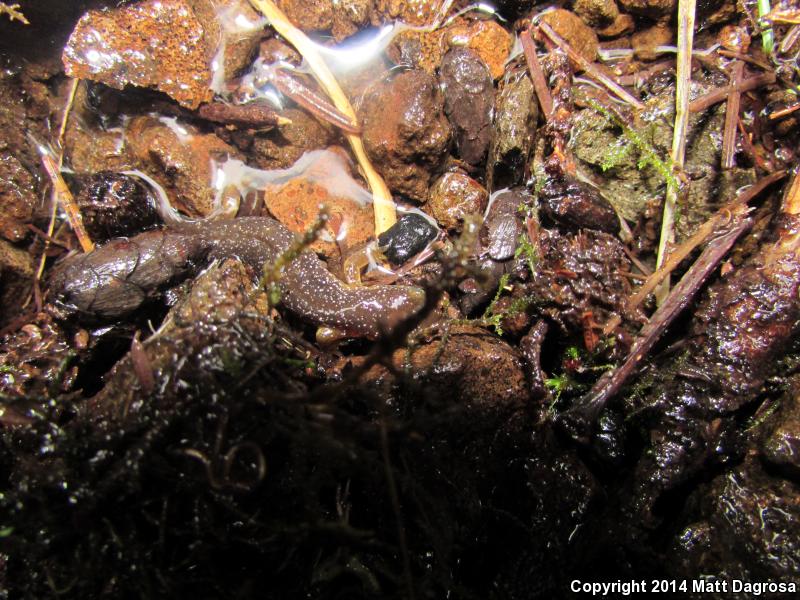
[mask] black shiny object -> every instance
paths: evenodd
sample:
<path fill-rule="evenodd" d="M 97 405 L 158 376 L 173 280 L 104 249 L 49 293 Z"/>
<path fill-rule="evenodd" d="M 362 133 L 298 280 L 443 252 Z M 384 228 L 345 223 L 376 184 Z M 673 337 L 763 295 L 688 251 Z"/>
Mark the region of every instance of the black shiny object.
<path fill-rule="evenodd" d="M 379 244 L 388 260 L 393 265 L 401 265 L 420 252 L 432 241 L 437 237 L 438 231 L 436 227 L 423 217 L 414 213 L 403 215 L 390 229 L 380 235 L 378 239 Z"/>
<path fill-rule="evenodd" d="M 137 177 L 106 171 L 91 176 L 84 186 L 77 200 L 87 230 L 91 238 L 96 241 L 104 241 L 114 237 L 136 234 L 156 224 L 158 220 L 154 199 L 146 186 Z"/>

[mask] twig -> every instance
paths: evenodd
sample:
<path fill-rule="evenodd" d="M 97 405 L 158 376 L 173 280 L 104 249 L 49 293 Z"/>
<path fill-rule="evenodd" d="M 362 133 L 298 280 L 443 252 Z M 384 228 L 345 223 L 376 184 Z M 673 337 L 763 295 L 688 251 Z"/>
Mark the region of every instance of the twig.
<path fill-rule="evenodd" d="M 698 290 L 728 252 L 740 235 L 752 225 L 752 220 L 740 214 L 723 233 L 707 245 L 702 253 L 647 324 L 643 327 L 626 360 L 607 377 L 601 377 L 587 396 L 582 399 L 564 415 L 573 436 L 582 440 L 586 440 L 587 432 L 609 400 L 618 392 L 648 353 L 669 325 L 689 304 Z"/>
<path fill-rule="evenodd" d="M 726 112 L 725 123 L 723 132 L 722 155 L 722 170 L 731 169 L 735 166 L 735 156 L 737 124 L 740 107 L 741 93 L 736 91 L 736 87 L 741 79 L 744 67 L 744 63 L 740 61 L 735 61 L 732 66 L 731 77 L 731 86 L 733 90 L 729 96 L 726 106 Z"/>
<path fill-rule="evenodd" d="M 546 120 L 549 119 L 553 109 L 553 102 L 548 85 L 538 58 L 535 44 L 531 35 L 530 29 L 526 29 L 520 34 L 520 38 L 532 83 Z"/>
<path fill-rule="evenodd" d="M 775 83 L 776 79 L 774 73 L 766 73 L 743 80 L 736 86 L 728 86 L 720 88 L 699 97 L 688 104 L 689 112 L 701 112 L 718 103 L 726 100 L 731 92 L 736 91 L 743 93 L 760 87 L 764 85 Z"/>
<path fill-rule="evenodd" d="M 603 85 L 616 96 L 638 109 L 644 109 L 643 103 L 634 97 L 607 75 L 571 48 L 550 26 L 543 22 L 539 22 L 539 29 L 545 33 L 547 37 L 567 54 L 571 60 L 580 66 L 584 71 L 588 75 Z"/>
<path fill-rule="evenodd" d="M 679 172 L 683 170 L 684 164 L 689 114 L 688 110 L 691 75 L 691 68 L 694 22 L 695 18 L 695 0 L 679 0 L 678 17 L 678 50 L 676 64 L 676 90 L 675 117 L 671 155 L 673 169 Z M 656 264 L 657 268 L 661 267 L 666 257 L 667 248 L 674 240 L 674 221 L 679 191 L 678 186 L 668 184 L 665 201 Z M 669 279 L 665 278 L 660 290 L 656 294 L 659 305 L 666 299 L 669 288 Z"/>
<path fill-rule="evenodd" d="M 355 123 L 356 115 L 349 101 L 330 70 L 309 38 L 292 24 L 272 0 L 250 0 L 251 4 L 267 18 L 274 29 L 294 46 L 304 58 L 322 87 L 332 100 L 335 106 Z M 371 164 L 359 135 L 348 133 L 346 136 L 373 194 L 376 234 L 382 233 L 396 223 L 396 208 L 387 185 Z"/>

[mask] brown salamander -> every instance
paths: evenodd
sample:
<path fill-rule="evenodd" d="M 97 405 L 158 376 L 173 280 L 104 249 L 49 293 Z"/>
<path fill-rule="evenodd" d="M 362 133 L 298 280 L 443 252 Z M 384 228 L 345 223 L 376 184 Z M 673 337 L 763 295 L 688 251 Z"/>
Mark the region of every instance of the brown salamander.
<path fill-rule="evenodd" d="M 193 269 L 209 260 L 236 257 L 261 272 L 264 265 L 273 263 L 295 240 L 295 235 L 277 221 L 268 217 L 247 217 L 230 220 L 193 222 L 143 233 L 131 238 L 113 240 L 89 253 L 70 257 L 57 267 L 50 281 L 50 287 L 58 305 L 89 317 L 110 320 L 129 314 L 168 285 L 188 275 Z M 424 301 L 424 291 L 416 287 L 379 285 L 369 286 L 347 285 L 334 276 L 312 251 L 304 251 L 286 267 L 279 282 L 282 306 L 311 323 L 332 327 L 350 336 L 376 338 L 386 329 L 418 310 Z"/>

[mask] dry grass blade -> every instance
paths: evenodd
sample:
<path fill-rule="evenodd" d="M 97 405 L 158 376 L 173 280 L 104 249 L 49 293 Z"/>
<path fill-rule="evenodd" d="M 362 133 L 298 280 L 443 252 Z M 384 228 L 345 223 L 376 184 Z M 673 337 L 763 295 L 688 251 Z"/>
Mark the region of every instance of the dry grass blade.
<path fill-rule="evenodd" d="M 330 97 L 337 109 L 343 113 L 355 123 L 356 115 L 349 101 L 330 70 L 318 52 L 314 44 L 304 33 L 294 26 L 272 0 L 250 0 L 251 4 L 268 19 L 273 28 L 296 48 L 306 61 L 320 84 Z M 371 164 L 360 136 L 348 132 L 347 138 L 373 194 L 376 234 L 380 234 L 392 226 L 396 221 L 396 208 L 387 185 Z"/>
<path fill-rule="evenodd" d="M 606 87 L 612 93 L 624 101 L 639 109 L 644 109 L 644 104 L 629 93 L 612 79 L 575 51 L 549 26 L 542 21 L 539 25 L 540 30 L 546 34 L 548 38 L 566 53 L 572 61 L 580 66 L 584 71 L 588 75 Z"/>
<path fill-rule="evenodd" d="M 676 79 L 676 99 L 671 158 L 674 169 L 680 172 L 684 166 L 689 110 L 689 97 L 691 78 L 691 65 L 696 1 L 692 0 L 679 0 L 678 19 L 678 45 Z M 661 267 L 665 260 L 668 246 L 674 241 L 674 221 L 679 191 L 676 186 L 668 184 L 662 220 L 662 225 L 656 263 L 657 268 Z M 666 277 L 656 294 L 659 305 L 665 300 L 669 291 L 669 279 Z"/>
<path fill-rule="evenodd" d="M 47 153 L 42 153 L 42 161 L 54 188 L 54 193 L 65 212 L 68 220 L 84 252 L 91 252 L 95 247 L 83 224 L 82 216 L 68 187 L 62 177 L 56 161 Z"/>
<path fill-rule="evenodd" d="M 744 67 L 744 63 L 740 61 L 735 61 L 732 66 L 731 77 L 731 86 L 733 90 L 729 96 L 726 107 L 726 115 L 723 133 L 722 154 L 722 169 L 732 169 L 735 165 L 735 156 L 737 124 L 740 107 L 741 93 L 735 90 L 742 76 Z"/>

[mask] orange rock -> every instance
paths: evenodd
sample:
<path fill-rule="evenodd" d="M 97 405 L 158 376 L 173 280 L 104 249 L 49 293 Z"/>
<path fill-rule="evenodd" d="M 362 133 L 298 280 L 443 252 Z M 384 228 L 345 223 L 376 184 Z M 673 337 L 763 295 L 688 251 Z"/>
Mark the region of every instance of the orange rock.
<path fill-rule="evenodd" d="M 457 19 L 452 25 L 433 31 L 406 31 L 399 34 L 388 49 L 389 56 L 396 63 L 411 64 L 433 75 L 439 66 L 445 53 L 452 47 L 465 46 L 475 51 L 489 67 L 493 79 L 497 79 L 504 73 L 505 63 L 510 53 L 513 43 L 511 36 L 503 27 L 493 21 Z"/>
<path fill-rule="evenodd" d="M 330 218 L 318 240 L 311 245 L 312 249 L 328 258 L 340 259 L 342 250 L 346 251 L 367 241 L 374 233 L 373 211 L 371 205 L 362 205 L 349 198 L 332 196 L 323 185 L 300 178 L 296 178 L 283 185 L 266 190 L 265 204 L 272 216 L 282 223 L 290 230 L 301 235 L 310 229 L 317 220 L 321 205 L 327 206 Z"/>
<path fill-rule="evenodd" d="M 213 97 L 212 86 L 215 82 L 212 67 L 218 51 L 222 47 L 223 78 L 245 66 L 262 35 L 261 19 L 244 0 L 147 0 L 129 6 L 108 10 L 92 10 L 83 15 L 69 38 L 62 57 L 67 75 L 97 81 L 118 89 L 128 84 L 160 90 L 192 110 Z"/>
<path fill-rule="evenodd" d="M 213 134 L 202 134 L 192 127 L 167 118 L 137 117 L 128 124 L 125 137 L 127 154 L 136 165 L 165 187 L 175 207 L 192 216 L 207 216 L 214 211 L 217 192 L 213 187 L 213 161 L 223 161 L 228 158 L 240 158 L 239 152 Z"/>
<path fill-rule="evenodd" d="M 512 48 L 512 39 L 509 33 L 495 21 L 477 20 L 464 24 L 455 24 L 446 30 L 447 44 L 450 47 L 465 45 L 476 52 L 488 66 L 493 79 L 497 79 L 503 75 L 506 61 Z"/>
<path fill-rule="evenodd" d="M 573 50 L 590 62 L 594 62 L 597 56 L 598 44 L 597 34 L 577 15 L 564 9 L 557 9 L 543 14 L 541 19 L 566 41 Z"/>
<path fill-rule="evenodd" d="M 631 36 L 631 42 L 635 57 L 641 60 L 650 61 L 655 60 L 658 56 L 656 49 L 659 46 L 669 45 L 673 42 L 674 30 L 667 24 L 657 24 L 652 27 L 644 30 L 638 31 Z"/>

